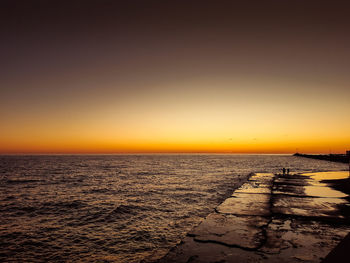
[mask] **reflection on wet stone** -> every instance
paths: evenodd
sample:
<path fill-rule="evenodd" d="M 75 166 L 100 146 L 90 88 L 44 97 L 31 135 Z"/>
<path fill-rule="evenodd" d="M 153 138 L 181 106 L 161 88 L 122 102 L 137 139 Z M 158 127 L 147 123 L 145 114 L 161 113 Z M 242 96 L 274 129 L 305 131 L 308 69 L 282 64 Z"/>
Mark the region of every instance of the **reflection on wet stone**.
<path fill-rule="evenodd" d="M 189 235 L 194 237 L 194 241 L 213 242 L 228 246 L 236 246 L 245 249 L 255 249 L 259 247 L 261 242 L 262 237 L 261 228 L 268 223 L 269 219 L 261 217 L 253 216 L 242 217 L 230 215 L 223 215 L 219 213 L 215 214 L 211 214 L 196 228 L 192 231 Z"/>
<path fill-rule="evenodd" d="M 270 199 L 270 195 L 266 194 L 250 194 L 240 193 L 230 198 L 226 199 L 216 210 L 220 213 L 226 214 L 245 215 L 251 215 L 268 216 L 270 213 L 269 205 Z"/>

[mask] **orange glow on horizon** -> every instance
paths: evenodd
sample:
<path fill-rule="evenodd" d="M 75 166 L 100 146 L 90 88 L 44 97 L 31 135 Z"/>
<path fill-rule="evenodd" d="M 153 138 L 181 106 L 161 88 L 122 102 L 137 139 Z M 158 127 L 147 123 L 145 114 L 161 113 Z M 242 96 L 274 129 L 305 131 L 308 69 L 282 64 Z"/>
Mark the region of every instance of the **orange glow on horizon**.
<path fill-rule="evenodd" d="M 8 111 L 2 118 L 3 127 L 0 139 L 0 153 L 176 153 L 293 153 L 297 151 L 305 153 L 342 153 L 350 147 L 350 125 L 346 112 L 349 107 L 344 94 L 340 93 L 335 97 L 327 92 L 319 94 L 316 101 L 305 98 L 309 94 L 294 92 L 292 84 L 288 83 L 288 89 L 279 94 L 278 88 L 284 83 L 267 82 L 262 90 L 257 89 L 261 84 L 236 80 L 227 80 L 214 90 L 210 88 L 215 85 L 201 81 L 168 85 L 165 90 L 157 89 L 150 93 L 124 94 L 124 101 L 119 101 L 118 97 L 106 96 L 102 99 L 91 95 L 87 101 L 75 101 L 58 110 L 48 105 L 34 107 L 29 110 L 18 108 L 17 112 Z M 305 88 L 310 94 L 314 92 L 311 85 Z M 233 86 L 245 87 L 239 90 L 229 89 Z M 288 101 L 284 98 L 288 92 Z M 331 102 L 332 107 L 325 107 Z"/>
<path fill-rule="evenodd" d="M 203 142 L 198 141 L 196 142 L 163 142 L 159 141 L 139 142 L 124 142 L 98 141 L 86 140 L 74 141 L 61 143 L 57 142 L 28 142 L 8 144 L 2 144 L 1 154 L 25 153 L 42 154 L 40 153 L 65 154 L 63 153 L 89 154 L 138 153 L 213 153 L 260 154 L 291 154 L 297 151 L 305 153 L 344 153 L 346 149 L 343 145 L 346 145 L 347 140 L 337 140 L 332 143 L 332 148 L 327 147 L 329 142 L 322 144 L 316 141 L 295 142 L 291 141 L 278 142 L 271 141 L 257 142 L 256 140 L 236 142 L 229 140 L 225 142 L 221 141 Z"/>

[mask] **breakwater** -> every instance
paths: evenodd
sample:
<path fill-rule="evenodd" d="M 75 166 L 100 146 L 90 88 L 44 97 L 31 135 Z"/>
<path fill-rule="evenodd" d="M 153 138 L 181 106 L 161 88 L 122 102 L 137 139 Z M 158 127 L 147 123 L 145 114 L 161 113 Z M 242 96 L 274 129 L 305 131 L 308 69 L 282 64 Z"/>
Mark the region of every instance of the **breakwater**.
<path fill-rule="evenodd" d="M 294 156 L 303 157 L 307 158 L 323 160 L 335 162 L 345 163 L 349 163 L 349 156 L 345 154 L 330 154 L 326 155 L 316 154 L 305 154 L 295 153 Z"/>
<path fill-rule="evenodd" d="M 171 249 L 166 256 L 155 262 L 158 263 L 186 263 L 190 262 L 197 263 L 224 262 L 228 263 L 241 262 L 253 262 L 262 263 L 277 262 L 292 263 L 296 262 L 313 263 L 320 263 L 334 247 L 346 236 L 350 229 L 349 204 L 349 195 L 333 189 L 327 184 L 322 182 L 322 178 L 329 173 L 295 173 L 287 175 L 268 173 L 258 173 L 254 174 L 228 198 L 211 213 L 183 239 L 181 243 Z M 333 178 L 347 178 L 347 171 L 334 172 Z M 334 252 L 337 256 L 341 252 Z"/>

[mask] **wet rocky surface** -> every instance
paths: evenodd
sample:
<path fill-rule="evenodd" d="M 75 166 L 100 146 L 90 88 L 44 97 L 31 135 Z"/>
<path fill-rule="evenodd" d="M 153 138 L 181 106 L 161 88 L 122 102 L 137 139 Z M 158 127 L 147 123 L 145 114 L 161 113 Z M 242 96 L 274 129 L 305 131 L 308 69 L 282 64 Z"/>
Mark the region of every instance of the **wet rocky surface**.
<path fill-rule="evenodd" d="M 325 183 L 305 174 L 277 175 L 269 173 L 258 173 L 251 176 L 249 180 L 238 189 L 210 214 L 175 247 L 164 257 L 157 262 L 163 263 L 168 262 L 301 262 L 321 262 L 326 256 L 350 231 L 350 221 L 349 212 L 350 208 L 348 194 L 332 189 Z"/>

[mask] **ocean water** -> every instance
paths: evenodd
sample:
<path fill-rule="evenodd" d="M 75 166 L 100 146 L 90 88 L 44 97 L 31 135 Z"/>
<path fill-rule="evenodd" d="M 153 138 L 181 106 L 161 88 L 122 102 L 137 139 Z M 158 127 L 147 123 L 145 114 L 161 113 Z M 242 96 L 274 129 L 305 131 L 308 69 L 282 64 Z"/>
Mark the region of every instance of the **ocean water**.
<path fill-rule="evenodd" d="M 243 182 L 251 172 L 277 172 L 283 167 L 288 167 L 293 172 L 306 172 L 346 170 L 348 165 L 285 155 L 95 155 L 70 155 L 0 156 L 0 261 L 5 262 L 123 262 L 133 262 L 148 261 L 160 257 L 185 236 L 188 231 L 227 197 Z"/>

